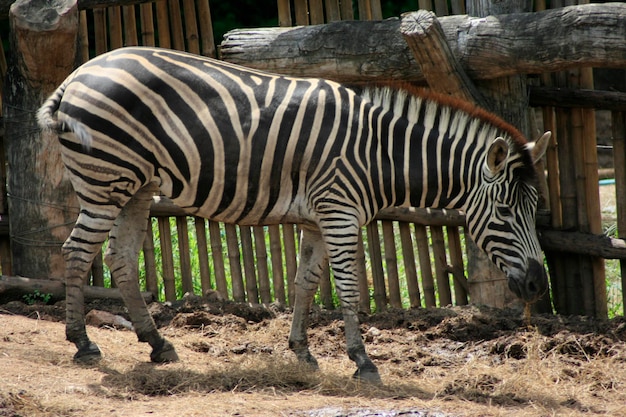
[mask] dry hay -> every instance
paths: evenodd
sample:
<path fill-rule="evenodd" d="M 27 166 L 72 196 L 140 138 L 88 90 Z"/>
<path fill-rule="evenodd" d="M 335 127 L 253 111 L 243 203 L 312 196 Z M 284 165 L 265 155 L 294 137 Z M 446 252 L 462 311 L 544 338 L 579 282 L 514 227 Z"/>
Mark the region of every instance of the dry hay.
<path fill-rule="evenodd" d="M 152 306 L 156 318 L 167 324 L 162 330 L 175 345 L 183 361 L 171 365 L 147 364 L 149 348 L 136 342 L 136 336 L 128 331 L 89 328 L 91 333 L 107 355 L 100 364 L 86 368 L 71 363 L 73 347 L 63 340 L 63 324 L 8 315 L 1 316 L 0 361 L 4 381 L 0 388 L 0 416 L 54 416 L 141 415 L 220 416 L 224 415 L 341 417 L 348 416 L 473 416 L 626 415 L 626 320 L 619 318 L 606 322 L 576 317 L 534 316 L 528 329 L 520 312 L 462 307 L 434 310 L 392 311 L 363 318 L 362 330 L 371 356 L 380 369 L 384 386 L 361 385 L 350 377 L 355 367 L 345 354 L 343 324 L 337 312 L 313 312 L 310 344 L 322 367 L 317 374 L 298 364 L 286 345 L 291 315 L 282 311 L 259 308 L 248 311 L 245 306 L 207 305 L 197 301 L 172 307 Z M 55 317 L 50 306 L 39 306 L 40 316 Z"/>

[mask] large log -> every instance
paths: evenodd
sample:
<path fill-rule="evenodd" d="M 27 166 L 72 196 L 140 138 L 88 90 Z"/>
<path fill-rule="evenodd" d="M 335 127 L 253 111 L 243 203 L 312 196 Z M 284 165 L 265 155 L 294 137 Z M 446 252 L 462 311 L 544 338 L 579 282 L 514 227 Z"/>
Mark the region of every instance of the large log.
<path fill-rule="evenodd" d="M 34 296 L 38 294 L 45 297 L 50 297 L 51 301 L 60 300 L 65 299 L 65 285 L 63 281 L 51 279 L 35 279 L 18 276 L 10 276 L 0 275 L 0 300 L 19 300 L 26 296 Z M 84 286 L 85 299 L 111 299 L 122 300 L 119 290 L 115 288 L 108 288 L 92 286 Z M 154 300 L 152 292 L 142 292 L 142 296 L 147 303 Z"/>
<path fill-rule="evenodd" d="M 471 79 L 492 79 L 516 74 L 548 72 L 583 66 L 604 67 L 626 67 L 626 4 L 608 3 L 573 6 L 534 13 L 517 13 L 479 18 L 464 15 L 441 17 L 440 21 L 452 50 Z M 263 70 L 297 76 L 322 77 L 350 83 L 400 79 L 424 83 L 424 78 L 400 32 L 400 19 L 390 19 L 382 21 L 348 21 L 303 27 L 283 28 L 239 29 L 227 32 L 221 45 L 221 57 L 228 61 Z"/>
<path fill-rule="evenodd" d="M 41 132 L 36 121 L 36 112 L 41 103 L 65 78 L 74 68 L 75 62 L 78 26 L 78 13 L 75 0 L 60 0 L 53 2 L 45 0 L 19 0 L 11 6 L 10 62 L 4 100 L 5 143 L 8 166 L 8 192 L 10 232 L 13 255 L 13 274 L 38 278 L 60 278 L 64 277 L 65 263 L 61 253 L 61 245 L 69 234 L 78 212 L 75 194 L 69 181 L 65 176 L 57 136 L 51 132 Z"/>

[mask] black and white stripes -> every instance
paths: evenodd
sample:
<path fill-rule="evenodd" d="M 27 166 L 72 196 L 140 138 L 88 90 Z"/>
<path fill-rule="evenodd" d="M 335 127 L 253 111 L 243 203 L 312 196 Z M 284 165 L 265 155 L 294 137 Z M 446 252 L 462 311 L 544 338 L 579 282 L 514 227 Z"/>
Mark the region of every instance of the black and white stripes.
<path fill-rule="evenodd" d="M 98 248 L 110 234 L 106 260 L 121 267 L 113 273 L 129 304 L 135 302 L 135 288 L 123 284 L 136 272 L 119 261 L 125 249 L 119 241 L 139 247 L 142 236 L 135 239 L 119 237 L 131 222 L 145 222 L 149 211 L 146 196 L 157 190 L 194 214 L 218 221 L 250 225 L 300 223 L 304 230 L 301 259 L 299 270 L 296 316 L 309 307 L 318 281 L 320 264 L 328 257 L 333 269 L 338 293 L 346 316 L 355 310 L 358 297 L 355 259 L 360 227 L 370 221 L 379 210 L 391 206 L 458 208 L 466 210 L 470 234 L 508 276 L 516 293 L 530 301 L 546 288 L 545 272 L 528 276 L 529 263 L 543 263 L 533 225 L 537 194 L 532 185 L 533 162 L 543 154 L 548 134 L 536 143 L 526 143 L 518 132 L 494 116 L 460 101 L 415 92 L 409 87 L 372 87 L 359 92 L 328 80 L 295 78 L 265 73 L 186 53 L 152 48 L 123 48 L 100 56 L 78 68 L 42 106 L 38 116 L 42 127 L 58 131 L 65 163 L 83 210 L 64 248 L 68 265 L 67 280 L 77 282 L 83 279 Z M 360 377 L 377 375 L 362 346 L 352 318 L 345 320 L 350 356 L 357 362 Z M 152 342 L 154 360 L 172 360 L 169 355 L 159 356 L 159 342 L 170 354 L 173 350 L 140 313 L 146 308 L 140 305 L 133 320 L 141 339 Z M 300 358 L 313 363 L 302 328 L 307 319 L 295 316 L 290 343 Z M 68 336 L 88 357 L 100 354 L 83 331 L 68 330 Z M 83 316 L 68 305 L 68 329 L 81 328 L 75 322 Z M 83 297 L 74 291 L 67 297 Z"/>

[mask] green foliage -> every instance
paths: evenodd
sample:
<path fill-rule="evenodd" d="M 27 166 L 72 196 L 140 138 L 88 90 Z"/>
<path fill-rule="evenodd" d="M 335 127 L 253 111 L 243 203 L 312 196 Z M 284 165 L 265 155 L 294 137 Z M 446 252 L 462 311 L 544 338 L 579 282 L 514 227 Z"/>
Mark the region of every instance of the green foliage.
<path fill-rule="evenodd" d="M 29 305 L 40 304 L 48 304 L 52 297 L 52 294 L 48 293 L 45 294 L 40 292 L 39 290 L 34 290 L 31 294 L 27 294 L 22 297 L 25 303 Z"/>

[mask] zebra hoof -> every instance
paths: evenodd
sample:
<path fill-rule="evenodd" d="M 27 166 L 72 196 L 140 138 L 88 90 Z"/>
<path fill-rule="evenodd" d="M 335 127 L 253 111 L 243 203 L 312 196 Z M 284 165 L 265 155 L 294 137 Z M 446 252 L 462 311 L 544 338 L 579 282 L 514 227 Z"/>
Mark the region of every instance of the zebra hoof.
<path fill-rule="evenodd" d="M 353 378 L 362 382 L 363 382 L 375 385 L 381 385 L 382 381 L 377 369 L 375 365 L 371 364 L 371 366 L 367 365 L 360 368 L 353 374 Z"/>
<path fill-rule="evenodd" d="M 94 342 L 89 342 L 89 343 L 80 348 L 79 349 L 73 358 L 74 362 L 82 364 L 88 364 L 97 362 L 101 360 L 103 356 L 98 346 Z"/>
<path fill-rule="evenodd" d="M 319 371 L 319 365 L 315 357 L 310 353 L 308 349 L 296 352 L 295 352 L 299 363 L 304 366 L 308 367 L 313 371 Z"/>
<path fill-rule="evenodd" d="M 157 363 L 165 363 L 176 362 L 180 360 L 176 352 L 174 347 L 171 343 L 164 339 L 163 338 L 163 343 L 158 347 L 153 348 L 153 350 L 150 356 L 152 362 Z"/>

